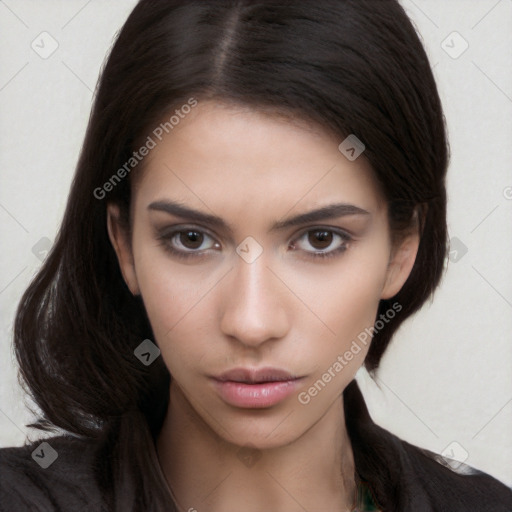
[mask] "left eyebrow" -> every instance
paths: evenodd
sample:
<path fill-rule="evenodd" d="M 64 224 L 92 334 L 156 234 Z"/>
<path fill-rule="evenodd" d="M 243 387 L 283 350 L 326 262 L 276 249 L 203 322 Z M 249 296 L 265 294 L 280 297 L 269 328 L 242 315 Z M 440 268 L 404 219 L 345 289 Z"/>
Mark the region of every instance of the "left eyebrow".
<path fill-rule="evenodd" d="M 271 232 L 277 231 L 311 222 L 356 215 L 370 215 L 370 212 L 351 204 L 343 203 L 337 203 L 328 205 L 279 221 L 274 222 L 269 231 Z M 167 200 L 159 200 L 151 203 L 148 207 L 148 210 L 162 211 L 166 213 L 201 223 L 207 224 L 218 229 L 222 229 L 230 233 L 234 233 L 232 227 L 221 218 L 211 214 L 190 208 L 179 202 Z"/>

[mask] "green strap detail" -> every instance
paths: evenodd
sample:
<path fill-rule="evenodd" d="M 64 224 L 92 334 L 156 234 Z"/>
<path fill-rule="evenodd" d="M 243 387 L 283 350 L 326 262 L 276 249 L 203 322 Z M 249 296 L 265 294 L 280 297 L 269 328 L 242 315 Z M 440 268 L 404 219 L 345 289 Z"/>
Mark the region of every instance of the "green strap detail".
<path fill-rule="evenodd" d="M 353 512 L 379 512 L 380 510 L 371 491 L 368 483 L 360 480 L 357 483 L 357 505 Z"/>

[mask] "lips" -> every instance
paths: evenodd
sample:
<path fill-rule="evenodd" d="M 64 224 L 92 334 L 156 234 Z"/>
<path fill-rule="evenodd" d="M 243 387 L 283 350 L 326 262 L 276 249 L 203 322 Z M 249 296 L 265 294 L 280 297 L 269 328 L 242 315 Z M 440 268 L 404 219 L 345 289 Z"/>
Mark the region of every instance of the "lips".
<path fill-rule="evenodd" d="M 223 373 L 216 377 L 212 378 L 212 384 L 222 400 L 228 404 L 240 408 L 251 409 L 268 408 L 281 402 L 296 390 L 302 378 L 282 369 L 272 368 L 253 369 L 245 368 L 236 368 Z"/>
<path fill-rule="evenodd" d="M 252 369 L 246 368 L 237 368 L 226 372 L 215 378 L 221 382 L 230 381 L 244 383 L 250 383 L 280 382 L 293 380 L 297 378 L 297 377 L 284 370 L 273 368 Z"/>

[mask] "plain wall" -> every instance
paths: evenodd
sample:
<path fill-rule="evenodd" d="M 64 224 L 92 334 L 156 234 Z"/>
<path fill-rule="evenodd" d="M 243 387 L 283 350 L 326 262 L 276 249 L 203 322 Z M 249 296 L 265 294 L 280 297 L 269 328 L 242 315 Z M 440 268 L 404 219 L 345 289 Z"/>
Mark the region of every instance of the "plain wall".
<path fill-rule="evenodd" d="M 512 45 L 512 0 L 403 0 L 403 4 L 421 34 L 436 77 L 447 121 L 452 156 L 448 176 L 449 210 L 448 214 L 450 237 L 456 237 L 447 273 L 432 302 L 402 326 L 385 356 L 375 382 L 362 370 L 358 378 L 374 420 L 405 440 L 439 453 L 448 453 L 512 485 L 512 235 L 512 143 L 512 68 L 509 56 Z M 0 279 L 1 325 L 0 446 L 20 445 L 41 435 L 24 426 L 32 419 L 24 406 L 24 396 L 16 380 L 16 368 L 11 345 L 14 312 L 21 295 L 40 266 L 46 249 L 57 233 L 87 123 L 98 72 L 115 35 L 136 2 L 130 1 L 45 0 L 0 2 L 0 110 L 0 221 L 2 240 Z M 55 42 L 59 47 L 47 57 Z"/>

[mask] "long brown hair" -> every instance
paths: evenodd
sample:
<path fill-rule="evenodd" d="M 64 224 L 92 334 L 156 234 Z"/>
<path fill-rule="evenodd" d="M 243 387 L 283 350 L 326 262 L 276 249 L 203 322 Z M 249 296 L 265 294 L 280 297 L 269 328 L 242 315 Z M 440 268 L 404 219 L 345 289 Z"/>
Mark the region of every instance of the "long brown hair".
<path fill-rule="evenodd" d="M 43 413 L 36 426 L 43 429 L 60 428 L 77 435 L 102 439 L 102 455 L 97 474 L 112 510 L 169 510 L 166 490 L 147 449 L 159 431 L 167 408 L 170 376 L 160 357 L 147 368 L 134 356 L 134 349 L 145 339 L 154 339 L 141 297 L 133 297 L 123 280 L 106 228 L 106 202 L 118 203 L 128 228 L 132 176 L 143 167 L 134 165 L 129 175 L 109 187 L 104 186 L 131 158 L 150 127 L 158 125 L 165 113 L 172 112 L 191 99 L 217 98 L 257 109 L 280 112 L 316 123 L 338 136 L 340 141 L 354 133 L 365 145 L 364 157 L 369 160 L 386 196 L 392 233 L 398 235 L 413 223 L 413 211 L 418 210 L 422 236 L 414 267 L 402 290 L 393 299 L 380 301 L 378 316 L 398 301 L 403 308 L 375 334 L 364 365 L 374 371 L 396 328 L 431 296 L 442 276 L 447 245 L 445 176 L 449 151 L 441 103 L 426 53 L 410 20 L 396 0 L 251 1 L 247 0 L 140 0 L 119 33 L 102 70 L 82 150 L 72 184 L 62 224 L 49 255 L 21 299 L 15 320 L 14 343 L 23 383 Z"/>

